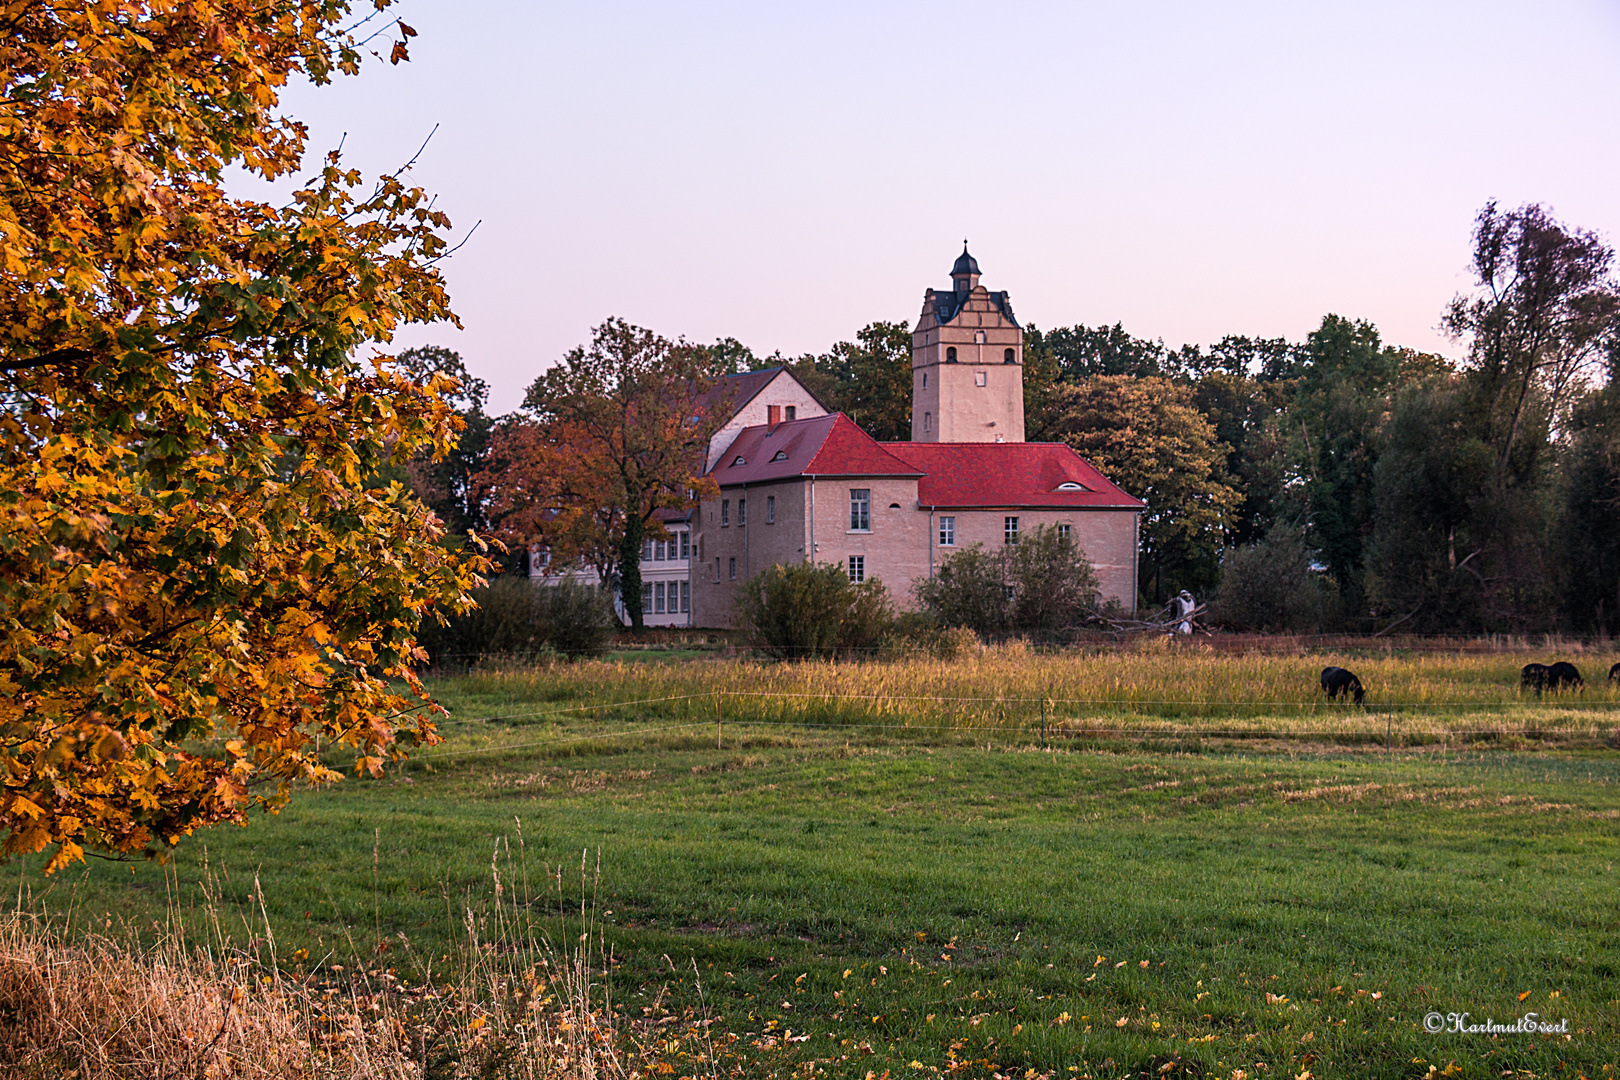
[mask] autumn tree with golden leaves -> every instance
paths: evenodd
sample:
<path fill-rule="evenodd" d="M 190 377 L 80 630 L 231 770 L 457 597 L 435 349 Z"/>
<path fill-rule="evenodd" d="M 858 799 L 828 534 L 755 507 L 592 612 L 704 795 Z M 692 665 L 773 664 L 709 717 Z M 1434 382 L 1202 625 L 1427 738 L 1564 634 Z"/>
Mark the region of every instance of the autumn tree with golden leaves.
<path fill-rule="evenodd" d="M 316 755 L 317 744 L 348 747 L 364 770 L 434 738 L 426 695 L 412 673 L 416 627 L 435 609 L 462 609 L 484 563 L 447 550 L 438 521 L 398 483 L 382 484 L 377 473 L 426 449 L 441 454 L 455 437 L 448 378 L 416 383 L 359 350 L 389 340 L 401 323 L 453 318 L 438 271 L 448 219 L 396 175 L 368 185 L 331 155 L 284 207 L 227 196 L 221 178 L 233 166 L 272 180 L 300 167 L 305 129 L 276 110 L 288 78 L 354 73 L 384 10 L 353 17 L 343 0 L 166 0 L 47 3 L 0 2 L 0 477 L 0 823 L 7 855 L 53 849 L 49 871 L 94 851 L 156 852 L 197 828 L 284 803 L 293 784 L 338 778 Z M 380 27 L 399 61 L 410 29 L 394 21 Z"/>

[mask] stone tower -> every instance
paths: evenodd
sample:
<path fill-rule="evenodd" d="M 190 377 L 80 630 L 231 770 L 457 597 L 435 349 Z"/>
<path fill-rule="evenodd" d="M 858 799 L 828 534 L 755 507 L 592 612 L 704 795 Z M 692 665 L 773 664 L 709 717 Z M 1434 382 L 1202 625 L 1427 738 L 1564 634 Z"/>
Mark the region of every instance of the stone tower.
<path fill-rule="evenodd" d="M 964 240 L 964 250 L 951 269 L 953 287 L 947 291 L 926 290 L 923 308 L 912 342 L 913 397 L 912 440 L 919 442 L 1023 442 L 1022 331 L 1012 312 L 1008 292 L 990 292 L 979 284 L 980 271 Z"/>

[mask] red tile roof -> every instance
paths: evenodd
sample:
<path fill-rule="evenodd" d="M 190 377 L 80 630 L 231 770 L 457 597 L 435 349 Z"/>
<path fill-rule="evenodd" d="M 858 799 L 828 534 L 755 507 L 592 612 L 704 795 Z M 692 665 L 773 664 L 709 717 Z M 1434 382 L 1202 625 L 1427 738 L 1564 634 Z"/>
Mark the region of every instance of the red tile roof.
<path fill-rule="evenodd" d="M 752 484 L 801 476 L 920 476 L 922 471 L 888 451 L 842 413 L 784 422 L 772 427 L 764 425 L 744 428 L 720 456 L 710 475 L 722 486 Z"/>
<path fill-rule="evenodd" d="M 811 476 L 918 477 L 921 505 L 951 507 L 1100 508 L 1139 509 L 1146 506 L 1111 482 L 1064 443 L 878 443 L 842 413 L 832 415 L 744 428 L 721 455 L 710 475 L 723 487 Z M 1080 486 L 1062 490 L 1064 484 Z"/>
<path fill-rule="evenodd" d="M 972 507 L 1141 508 L 1146 504 L 1126 494 L 1064 443 L 934 443 L 902 442 L 881 444 L 887 451 L 906 461 L 925 474 L 919 482 L 919 501 L 926 506 Z M 1080 485 L 1081 490 L 1059 490 L 1064 483 Z"/>

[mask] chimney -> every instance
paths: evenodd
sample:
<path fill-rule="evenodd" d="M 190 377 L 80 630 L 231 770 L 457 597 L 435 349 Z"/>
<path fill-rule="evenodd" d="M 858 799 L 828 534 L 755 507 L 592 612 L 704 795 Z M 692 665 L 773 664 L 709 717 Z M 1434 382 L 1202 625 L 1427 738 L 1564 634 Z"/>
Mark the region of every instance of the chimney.
<path fill-rule="evenodd" d="M 781 421 L 781 406 L 773 404 L 767 406 L 768 422 L 768 426 L 774 429 Z"/>

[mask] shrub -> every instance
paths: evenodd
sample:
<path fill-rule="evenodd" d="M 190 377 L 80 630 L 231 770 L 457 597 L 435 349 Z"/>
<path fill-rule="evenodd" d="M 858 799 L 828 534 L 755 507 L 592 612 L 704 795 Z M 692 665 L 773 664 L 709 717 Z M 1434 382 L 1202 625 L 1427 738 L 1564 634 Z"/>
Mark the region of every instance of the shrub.
<path fill-rule="evenodd" d="M 1334 621 L 1334 594 L 1322 574 L 1313 569 L 1313 557 L 1299 529 L 1277 524 L 1258 543 L 1228 551 L 1218 592 L 1210 606 L 1211 621 L 1234 631 L 1317 633 Z"/>
<path fill-rule="evenodd" d="M 858 585 L 850 583 L 842 565 L 801 563 L 772 565 L 745 583 L 738 596 L 738 623 L 753 646 L 781 659 L 811 658 L 866 652 L 876 648 L 894 623 L 893 607 L 885 586 L 875 578 Z"/>
<path fill-rule="evenodd" d="M 602 590 L 565 579 L 556 584 L 538 584 L 523 578 L 507 576 L 492 579 L 487 586 L 472 593 L 479 607 L 463 615 L 450 617 L 445 623 L 426 623 L 420 639 L 433 667 L 444 668 L 470 667 L 492 658 L 538 659 L 561 654 L 571 658 L 601 653 L 614 627 Z"/>
<path fill-rule="evenodd" d="M 967 628 L 984 638 L 1001 637 L 1011 632 L 1050 637 L 1075 626 L 1098 605 L 1098 583 L 1093 567 L 1077 545 L 1050 526 L 1040 526 L 1026 533 L 1018 542 L 993 552 L 976 543 L 948 557 L 935 576 L 915 581 L 913 591 L 925 611 L 943 628 Z"/>

